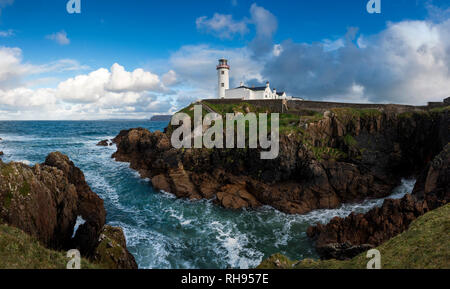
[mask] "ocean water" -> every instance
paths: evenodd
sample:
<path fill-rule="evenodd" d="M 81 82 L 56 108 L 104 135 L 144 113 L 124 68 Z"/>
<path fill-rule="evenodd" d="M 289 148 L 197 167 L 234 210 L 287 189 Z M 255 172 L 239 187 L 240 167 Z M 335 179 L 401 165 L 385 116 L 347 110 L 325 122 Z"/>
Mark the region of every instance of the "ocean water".
<path fill-rule="evenodd" d="M 122 129 L 143 127 L 152 131 L 163 129 L 167 123 L 144 121 L 11 121 L 0 122 L 0 150 L 6 154 L 2 157 L 4 162 L 15 161 L 29 164 L 42 163 L 49 152 L 58 151 L 67 154 L 76 165 L 82 169 L 90 186 L 105 202 L 108 224 L 123 227 L 126 236 L 128 248 L 135 257 L 140 268 L 250 268 L 259 264 L 262 259 L 278 252 L 282 253 L 293 259 L 317 258 L 312 242 L 305 236 L 307 227 L 318 222 L 325 223 L 335 216 L 346 217 L 351 211 L 364 212 L 375 206 L 380 206 L 384 199 L 368 200 L 360 204 L 347 204 L 332 210 L 317 210 L 305 215 L 287 215 L 269 207 L 252 210 L 231 211 L 215 206 L 209 201 L 192 201 L 177 199 L 170 194 L 157 192 L 151 187 L 149 180 L 141 179 L 138 174 L 129 168 L 127 164 L 114 161 L 111 157 L 116 147 L 97 147 L 96 143 L 101 140 L 114 138 Z M 404 180 L 401 186 L 395 189 L 391 197 L 400 198 L 413 188 L 414 180 Z"/>

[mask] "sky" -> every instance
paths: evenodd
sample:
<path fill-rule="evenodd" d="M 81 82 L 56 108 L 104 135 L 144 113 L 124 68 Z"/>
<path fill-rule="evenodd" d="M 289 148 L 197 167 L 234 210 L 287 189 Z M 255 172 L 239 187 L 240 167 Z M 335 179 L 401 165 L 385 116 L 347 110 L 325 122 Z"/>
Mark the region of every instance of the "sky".
<path fill-rule="evenodd" d="M 421 105 L 431 101 L 439 101 L 450 95 L 450 3 L 446 0 L 381 0 L 381 13 L 369 14 L 366 8 L 368 0 L 314 0 L 251 1 L 241 0 L 179 0 L 153 1 L 131 0 L 81 0 L 81 13 L 69 14 L 66 9 L 67 0 L 0 0 L 0 120 L 52 120 L 69 119 L 148 118 L 155 114 L 173 113 L 197 99 L 217 97 L 217 76 L 215 67 L 219 58 L 226 57 L 231 65 L 230 86 L 236 86 L 242 81 L 248 85 L 260 85 L 270 80 L 271 86 L 292 96 L 313 100 L 371 103 L 395 103 Z"/>

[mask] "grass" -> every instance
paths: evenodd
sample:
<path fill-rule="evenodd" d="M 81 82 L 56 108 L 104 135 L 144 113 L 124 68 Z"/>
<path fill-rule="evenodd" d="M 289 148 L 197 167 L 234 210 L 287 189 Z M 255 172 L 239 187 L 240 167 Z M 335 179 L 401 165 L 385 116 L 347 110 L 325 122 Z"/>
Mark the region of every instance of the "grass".
<path fill-rule="evenodd" d="M 339 120 L 341 122 L 345 125 L 352 123 L 354 124 L 360 118 L 371 118 L 376 117 L 382 115 L 382 111 L 375 109 L 366 109 L 344 108 L 333 108 L 335 109 L 331 109 L 331 110 L 336 116 Z"/>
<path fill-rule="evenodd" d="M 356 146 L 357 144 L 357 142 L 352 135 L 348 134 L 344 136 L 344 143 L 348 146 Z"/>
<path fill-rule="evenodd" d="M 450 269 L 450 203 L 420 217 L 412 222 L 408 230 L 387 241 L 377 248 L 381 254 L 381 267 L 384 269 Z M 284 269 L 366 269 L 368 259 L 365 252 L 352 259 L 347 261 L 327 260 L 315 260 L 307 259 L 300 261 L 293 261 L 280 254 L 276 254 L 265 260 L 257 267 L 260 269 L 273 269 L 277 268 Z"/>
<path fill-rule="evenodd" d="M 435 113 L 443 113 L 441 112 L 449 111 L 450 110 L 450 106 L 446 106 L 442 107 L 439 107 L 431 109 L 430 112 Z"/>
<path fill-rule="evenodd" d="M 50 250 L 44 247 L 35 239 L 18 229 L 7 225 L 0 224 L 0 269 L 66 269 L 67 263 L 69 260 L 64 252 Z M 81 263 L 81 269 L 102 269 L 101 265 L 94 264 L 82 258 Z"/>

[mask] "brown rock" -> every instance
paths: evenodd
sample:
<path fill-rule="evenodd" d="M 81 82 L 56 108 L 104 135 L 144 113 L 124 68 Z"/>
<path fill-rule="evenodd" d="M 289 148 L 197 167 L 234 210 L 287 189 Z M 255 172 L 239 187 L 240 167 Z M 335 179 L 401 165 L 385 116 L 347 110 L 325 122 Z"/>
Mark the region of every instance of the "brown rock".
<path fill-rule="evenodd" d="M 110 145 L 108 140 L 103 140 L 99 142 L 98 141 L 97 146 L 109 146 Z"/>
<path fill-rule="evenodd" d="M 170 192 L 170 186 L 166 178 L 163 174 L 159 174 L 161 175 L 154 176 L 151 180 L 153 187 L 157 190 L 161 191 Z"/>
<path fill-rule="evenodd" d="M 19 163 L 13 163 L 6 164 L 0 161 L 0 221 L 16 227 L 39 240 L 42 244 L 51 249 L 62 250 L 78 248 L 84 257 L 92 258 L 98 248 L 100 232 L 104 231 L 106 213 L 101 199 L 91 191 L 84 178 L 84 174 L 63 154 L 56 152 L 48 155 L 44 164 L 38 164 L 32 167 Z M 127 252 L 124 235 L 117 233 L 117 228 L 111 231 L 116 232 L 113 239 L 117 243 L 112 247 L 121 247 L 119 257 L 112 258 L 112 267 L 116 266 L 122 268 L 136 268 L 134 258 Z M 72 236 L 75 223 L 78 216 L 82 217 L 86 222 L 78 228 L 74 240 Z"/>
<path fill-rule="evenodd" d="M 107 269 L 138 269 L 138 267 L 134 257 L 126 248 L 126 241 L 125 236 L 122 229 L 117 227 L 106 225 L 103 229 L 100 235 L 99 240 L 99 244 L 96 248 L 94 253 L 93 260 L 107 267 Z"/>
<path fill-rule="evenodd" d="M 142 128 L 123 131 L 113 140 L 117 145 L 117 150 L 113 156 L 116 160 L 129 162 L 131 167 L 139 172 L 141 176 L 151 178 L 163 174 L 169 186 L 158 180 L 156 186 L 170 188 L 171 192 L 179 197 L 197 199 L 197 198 L 218 199 L 217 203 L 229 207 L 243 207 L 254 206 L 258 203 L 272 206 L 284 212 L 302 214 L 318 208 L 335 208 L 345 202 L 356 202 L 369 198 L 378 198 L 388 196 L 399 183 L 402 177 L 419 173 L 430 159 L 438 153 L 442 146 L 449 142 L 448 127 L 450 118 L 447 113 L 425 114 L 417 114 L 412 117 L 399 117 L 398 112 L 387 109 L 371 115 L 344 108 L 327 113 L 325 118 L 313 122 L 305 120 L 305 134 L 293 133 L 280 135 L 280 150 L 279 157 L 273 160 L 260 160 L 260 149 L 212 149 L 175 149 L 170 146 L 170 137 L 173 127 L 166 128 L 167 133 L 157 132 L 152 133 Z M 242 195 L 232 191 L 227 185 L 239 185 L 239 180 L 245 180 L 247 186 L 239 191 Z"/>
<path fill-rule="evenodd" d="M 48 154 L 44 164 L 48 166 L 54 167 L 62 171 L 69 182 L 74 185 L 77 193 L 77 215 L 81 215 L 86 222 L 79 227 L 75 236 L 75 242 L 80 246 L 80 251 L 84 254 L 89 255 L 97 245 L 97 237 L 105 224 L 106 218 L 106 212 L 103 205 L 103 200 L 98 197 L 90 188 L 86 182 L 84 175 L 80 169 L 74 166 L 73 162 L 70 161 L 68 157 L 58 152 Z"/>
<path fill-rule="evenodd" d="M 316 248 L 321 257 L 326 259 L 331 258 L 344 259 L 353 257 L 360 253 L 369 246 L 377 246 L 407 229 L 412 221 L 429 211 L 446 204 L 450 199 L 450 170 L 449 166 L 450 160 L 450 143 L 444 149 L 427 167 L 419 177 L 412 195 L 407 194 L 400 200 L 386 199 L 381 208 L 375 208 L 364 214 L 351 214 L 345 218 L 334 218 L 326 225 L 319 224 L 308 228 L 307 235 L 316 241 Z"/>
<path fill-rule="evenodd" d="M 201 199 L 201 196 L 197 192 L 189 177 L 188 173 L 182 168 L 178 168 L 176 169 L 171 169 L 168 174 L 169 175 L 172 189 L 172 193 L 179 197 L 187 198 L 192 199 Z"/>

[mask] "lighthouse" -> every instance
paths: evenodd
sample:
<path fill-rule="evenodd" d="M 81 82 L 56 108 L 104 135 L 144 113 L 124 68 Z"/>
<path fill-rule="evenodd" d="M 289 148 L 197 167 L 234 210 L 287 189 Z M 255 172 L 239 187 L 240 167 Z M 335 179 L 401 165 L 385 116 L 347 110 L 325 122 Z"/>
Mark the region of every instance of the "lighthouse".
<path fill-rule="evenodd" d="M 218 95 L 219 99 L 224 99 L 226 95 L 225 91 L 229 89 L 229 73 L 230 67 L 228 64 L 226 59 L 221 59 L 220 58 L 219 63 L 217 66 L 218 76 Z"/>

